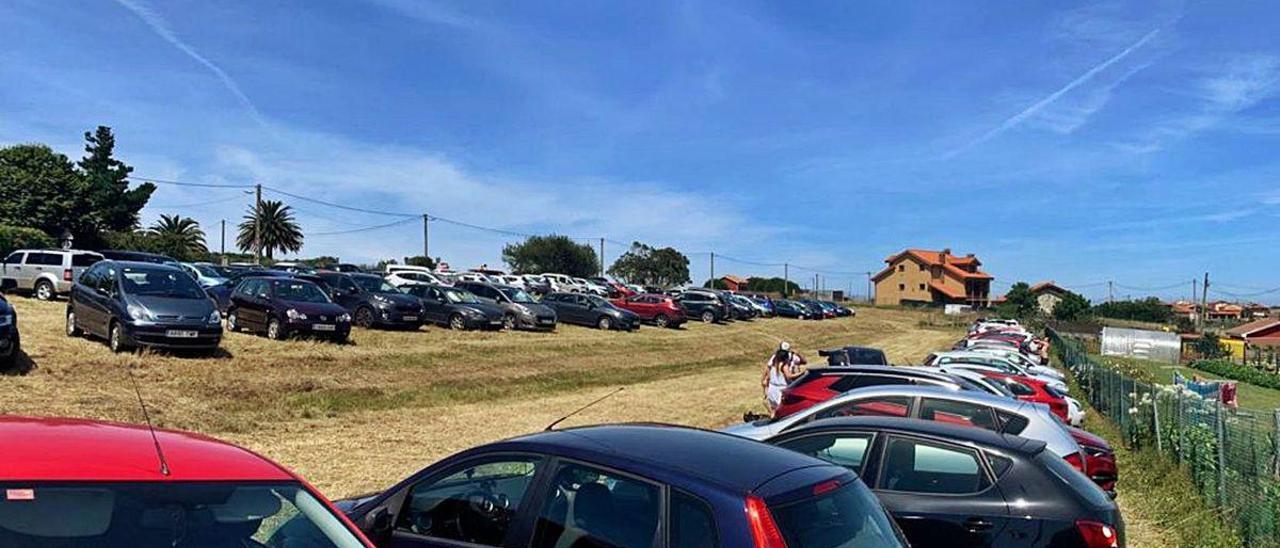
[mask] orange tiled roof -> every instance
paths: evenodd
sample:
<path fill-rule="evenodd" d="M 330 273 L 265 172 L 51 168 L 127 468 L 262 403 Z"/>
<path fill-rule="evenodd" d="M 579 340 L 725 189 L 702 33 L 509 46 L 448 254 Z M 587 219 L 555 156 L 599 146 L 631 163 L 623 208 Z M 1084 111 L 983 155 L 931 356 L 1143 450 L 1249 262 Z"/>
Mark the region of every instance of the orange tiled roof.
<path fill-rule="evenodd" d="M 1052 280 L 1041 282 L 1030 287 L 1029 291 L 1032 293 L 1036 293 L 1040 291 L 1051 290 L 1055 290 L 1059 292 L 1066 293 L 1067 291 L 1063 288 L 1059 286 Z"/>
<path fill-rule="evenodd" d="M 981 261 L 975 256 L 968 255 L 960 256 L 948 253 L 944 259 L 942 251 L 936 251 L 910 248 L 884 259 L 890 265 L 904 255 L 909 255 L 929 266 L 942 266 L 944 270 L 954 277 L 961 279 L 993 279 L 990 275 L 976 268 L 981 265 Z M 876 275 L 872 280 L 878 280 L 891 271 L 891 266 L 886 268 Z M 972 272 L 961 268 L 959 266 L 974 267 Z"/>
<path fill-rule="evenodd" d="M 962 299 L 966 297 L 964 291 L 957 288 L 951 288 L 940 283 L 931 281 L 929 285 L 930 288 L 943 294 L 951 298 L 958 299 Z"/>
<path fill-rule="evenodd" d="M 1239 337 L 1245 337 L 1251 334 L 1280 324 L 1280 320 L 1273 318 L 1263 318 L 1234 327 L 1225 331 L 1226 334 Z"/>
<path fill-rule="evenodd" d="M 722 279 L 729 282 L 739 285 L 744 285 L 748 283 L 746 279 L 740 277 L 735 275 L 725 275 Z"/>

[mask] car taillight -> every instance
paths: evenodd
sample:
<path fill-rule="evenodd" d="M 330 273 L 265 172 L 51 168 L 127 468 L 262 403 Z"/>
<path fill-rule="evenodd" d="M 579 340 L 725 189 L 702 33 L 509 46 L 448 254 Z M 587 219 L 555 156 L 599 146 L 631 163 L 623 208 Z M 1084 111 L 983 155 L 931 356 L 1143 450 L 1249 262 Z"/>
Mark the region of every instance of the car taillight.
<path fill-rule="evenodd" d="M 1078 531 L 1084 540 L 1086 548 L 1119 548 L 1119 540 L 1117 531 L 1112 527 L 1106 524 L 1089 520 L 1077 520 L 1075 523 Z"/>
<path fill-rule="evenodd" d="M 63 280 L 68 282 L 73 280 L 73 271 L 70 269 L 64 269 L 63 276 Z"/>
<path fill-rule="evenodd" d="M 749 525 L 754 541 L 755 548 L 786 548 L 786 543 L 782 536 L 781 532 L 763 500 L 755 496 L 747 496 L 746 501 L 746 511 Z"/>
<path fill-rule="evenodd" d="M 1083 455 L 1079 452 L 1065 456 L 1064 458 L 1069 464 L 1078 470 L 1087 475 L 1087 469 Z"/>

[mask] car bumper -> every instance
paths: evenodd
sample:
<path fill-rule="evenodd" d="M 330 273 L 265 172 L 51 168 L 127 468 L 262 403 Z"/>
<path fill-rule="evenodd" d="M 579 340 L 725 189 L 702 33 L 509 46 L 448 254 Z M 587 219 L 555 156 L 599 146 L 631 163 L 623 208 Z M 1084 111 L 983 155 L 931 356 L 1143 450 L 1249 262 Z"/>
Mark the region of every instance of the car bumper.
<path fill-rule="evenodd" d="M 351 328 L 349 322 L 296 321 L 287 321 L 285 325 L 288 332 L 293 334 L 340 339 L 345 339 L 349 337 Z M 328 325 L 333 326 L 333 330 L 317 329 L 317 325 Z"/>
<path fill-rule="evenodd" d="M 500 316 L 491 317 L 483 316 L 469 316 L 464 316 L 464 321 L 467 329 L 502 329 L 504 325 L 503 318 Z"/>
<path fill-rule="evenodd" d="M 557 322 L 555 316 L 536 316 L 532 314 L 522 314 L 517 316 L 516 327 L 520 329 L 539 330 L 554 330 Z"/>
<path fill-rule="evenodd" d="M 421 311 L 380 308 L 375 308 L 375 320 L 378 324 L 390 326 L 421 326 L 425 321 Z"/>
<path fill-rule="evenodd" d="M 223 331 L 221 326 L 181 324 L 147 323 L 125 322 L 123 332 L 127 341 L 133 345 L 161 348 L 180 349 L 207 349 L 216 348 L 220 343 Z M 196 337 L 174 337 L 169 335 L 171 331 L 196 332 Z"/>

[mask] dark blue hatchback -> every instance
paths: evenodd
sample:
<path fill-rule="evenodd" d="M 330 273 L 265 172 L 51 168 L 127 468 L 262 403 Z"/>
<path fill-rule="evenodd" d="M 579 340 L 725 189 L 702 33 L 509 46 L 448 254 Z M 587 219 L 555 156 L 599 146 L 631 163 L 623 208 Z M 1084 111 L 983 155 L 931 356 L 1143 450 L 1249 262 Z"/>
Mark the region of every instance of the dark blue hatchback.
<path fill-rule="evenodd" d="M 387 547 L 443 546 L 598 547 L 781 547 L 905 546 L 902 536 L 870 491 L 847 469 L 779 448 L 715 432 L 663 425 L 608 425 L 543 432 L 473 448 L 436 463 L 382 493 L 336 503 L 377 545 Z"/>

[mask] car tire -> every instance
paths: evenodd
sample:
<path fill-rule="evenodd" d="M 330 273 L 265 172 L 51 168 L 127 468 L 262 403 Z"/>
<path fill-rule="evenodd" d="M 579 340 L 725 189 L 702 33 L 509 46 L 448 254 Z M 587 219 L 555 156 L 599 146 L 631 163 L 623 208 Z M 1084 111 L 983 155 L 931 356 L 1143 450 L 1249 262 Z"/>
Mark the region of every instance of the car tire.
<path fill-rule="evenodd" d="M 456 314 L 456 313 L 450 316 L 449 323 L 449 327 L 454 330 L 461 331 L 466 330 L 466 324 L 465 320 L 461 314 Z"/>
<path fill-rule="evenodd" d="M 357 308 L 353 317 L 353 323 L 358 326 L 367 329 L 373 327 L 374 321 L 374 312 L 370 307 L 362 306 Z"/>
<path fill-rule="evenodd" d="M 56 292 L 52 283 L 47 280 L 38 280 L 34 286 L 34 290 L 35 296 L 38 300 L 45 301 L 53 300 L 56 296 Z"/>
<path fill-rule="evenodd" d="M 599 329 L 607 331 L 611 329 L 613 324 L 612 319 L 608 316 L 602 316 L 597 320 L 596 324 Z"/>
<path fill-rule="evenodd" d="M 664 328 L 669 327 L 670 321 L 668 317 L 664 314 L 659 314 L 654 318 L 654 322 L 657 327 Z"/>
<path fill-rule="evenodd" d="M 715 319 L 715 314 L 711 311 L 703 311 L 700 317 L 703 323 L 714 323 Z"/>
<path fill-rule="evenodd" d="M 76 318 L 74 310 L 68 309 L 66 317 L 66 335 L 69 337 L 79 337 L 84 333 L 76 324 Z"/>
<path fill-rule="evenodd" d="M 238 324 L 238 311 L 234 309 L 230 309 L 227 314 L 226 321 L 227 331 L 232 332 L 237 332 L 241 329 Z"/>
<path fill-rule="evenodd" d="M 515 316 L 511 314 L 506 314 L 503 318 L 503 328 L 507 330 L 515 330 L 517 327 L 517 321 Z"/>
<path fill-rule="evenodd" d="M 108 344 L 110 349 L 114 352 L 119 353 L 127 351 L 130 349 L 128 344 L 124 340 L 123 330 L 118 322 L 112 321 L 108 330 Z"/>
<path fill-rule="evenodd" d="M 276 340 L 281 340 L 285 338 L 285 332 L 279 321 L 279 320 L 273 318 L 268 322 L 266 334 L 269 339 Z"/>

